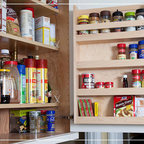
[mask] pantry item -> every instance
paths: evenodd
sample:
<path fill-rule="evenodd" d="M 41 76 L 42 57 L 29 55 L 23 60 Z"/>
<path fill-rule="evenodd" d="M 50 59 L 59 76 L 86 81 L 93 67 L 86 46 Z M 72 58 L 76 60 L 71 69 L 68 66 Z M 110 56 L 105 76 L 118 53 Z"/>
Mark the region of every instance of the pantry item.
<path fill-rule="evenodd" d="M 125 51 L 126 47 L 126 44 L 125 43 L 121 43 L 117 45 L 118 49 L 118 60 L 125 60 L 126 58 L 126 49 Z"/>
<path fill-rule="evenodd" d="M 56 44 L 56 33 L 55 24 L 50 24 L 50 44 L 51 46 L 55 46 Z"/>
<path fill-rule="evenodd" d="M 137 59 L 138 51 L 138 45 L 136 44 L 130 44 L 129 47 L 130 59 Z"/>
<path fill-rule="evenodd" d="M 44 44 L 50 45 L 50 18 L 48 17 L 42 16 L 35 19 L 35 40 Z"/>
<path fill-rule="evenodd" d="M 128 88 L 128 84 L 127 75 L 123 75 L 123 88 Z"/>
<path fill-rule="evenodd" d="M 10 74 L 10 70 L 6 69 L 0 69 L 0 88 L 1 98 L 1 102 L 2 104 L 9 103 L 10 103 L 10 98 L 11 92 L 14 91 L 10 88 L 12 88 L 11 85 Z"/>
<path fill-rule="evenodd" d="M 32 34 L 33 28 L 33 20 L 32 11 L 30 10 L 24 10 L 26 9 L 20 11 L 20 24 L 21 32 L 21 36 L 29 40 L 32 40 L 33 38 L 33 32 Z"/>
<path fill-rule="evenodd" d="M 51 103 L 52 96 L 51 89 L 49 82 L 48 83 L 48 103 Z"/>
<path fill-rule="evenodd" d="M 94 116 L 97 117 L 98 115 L 98 102 L 95 102 L 94 105 Z"/>
<path fill-rule="evenodd" d="M 123 13 L 122 12 L 117 10 L 118 11 L 115 11 L 112 15 L 113 18 L 112 19 L 113 22 L 116 22 L 123 21 Z M 122 30 L 122 28 L 114 28 L 113 31 L 116 32 L 121 32 Z"/>
<path fill-rule="evenodd" d="M 89 23 L 91 24 L 95 24 L 99 23 L 99 13 L 90 13 L 89 16 Z M 90 34 L 96 34 L 100 32 L 96 29 L 94 30 L 90 30 Z"/>
<path fill-rule="evenodd" d="M 46 0 L 38 0 L 40 1 L 45 4 L 46 4 Z"/>
<path fill-rule="evenodd" d="M 82 99 L 83 106 L 84 108 L 85 116 L 90 116 L 87 103 L 85 99 Z"/>
<path fill-rule="evenodd" d="M 86 99 L 87 104 L 89 112 L 90 117 L 91 116 L 94 116 L 92 105 L 92 103 L 91 99 Z"/>
<path fill-rule="evenodd" d="M 136 20 L 144 20 L 144 9 L 137 9 L 136 12 Z M 144 30 L 144 25 L 142 26 L 137 26 L 137 30 Z"/>
<path fill-rule="evenodd" d="M 98 88 L 104 88 L 104 84 L 106 83 L 102 82 L 96 82 L 96 83 L 95 87 Z"/>
<path fill-rule="evenodd" d="M 117 117 L 134 117 L 135 115 L 135 96 L 114 96 L 114 116 Z"/>
<path fill-rule="evenodd" d="M 10 61 L 10 57 L 9 50 L 7 49 L 1 49 L 0 58 L 0 68 L 2 69 L 4 65 L 4 64 L 6 61 Z"/>
<path fill-rule="evenodd" d="M 48 110 L 41 110 L 41 114 L 40 127 L 40 132 L 44 133 L 45 131 L 46 133 L 46 111 Z"/>
<path fill-rule="evenodd" d="M 135 12 L 126 12 L 125 15 L 125 20 L 127 21 L 131 21 L 135 20 Z M 129 31 L 136 31 L 136 27 L 128 27 L 124 30 Z"/>
<path fill-rule="evenodd" d="M 103 10 L 105 11 L 101 11 L 100 14 L 100 18 L 102 23 L 106 23 L 111 21 L 111 12 L 107 10 Z M 103 29 L 102 28 L 101 33 L 109 33 L 110 31 L 110 29 Z"/>
<path fill-rule="evenodd" d="M 80 75 L 80 88 L 89 89 L 93 89 L 95 86 L 94 74 L 92 73 L 84 73 Z"/>
<path fill-rule="evenodd" d="M 138 58 L 140 59 L 144 59 L 144 40 L 142 40 L 138 42 L 138 46 L 139 44 L 138 49 Z"/>
<path fill-rule="evenodd" d="M 24 59 L 24 64 L 26 67 L 26 103 L 28 103 L 32 104 L 36 103 L 36 60 L 31 58 L 27 58 L 29 59 Z"/>
<path fill-rule="evenodd" d="M 132 87 L 137 88 L 141 88 L 141 78 L 140 80 L 141 70 L 139 69 L 133 69 L 132 72 L 133 77 L 131 78 L 133 79 L 132 83 Z"/>
<path fill-rule="evenodd" d="M 39 59 L 41 60 L 36 60 L 36 91 L 37 99 L 37 103 L 48 103 L 48 94 L 47 96 L 48 92 L 48 75 L 47 64 L 47 60 L 45 59 Z"/>
<path fill-rule="evenodd" d="M 87 15 L 82 15 L 78 17 L 78 24 L 80 25 L 83 24 L 81 25 L 85 24 L 88 24 L 89 22 L 89 16 Z M 82 30 L 77 33 L 80 35 L 82 35 L 89 34 L 89 30 Z"/>
<path fill-rule="evenodd" d="M 41 116 L 41 112 L 39 111 L 30 111 L 29 113 L 30 127 L 30 133 L 40 133 L 40 124 Z"/>
<path fill-rule="evenodd" d="M 54 8 L 58 9 L 58 7 L 57 0 L 46 0 L 46 3 Z"/>
<path fill-rule="evenodd" d="M 5 70 L 6 69 L 9 69 L 10 70 L 11 82 L 12 87 L 13 91 L 11 91 L 10 100 L 11 98 L 11 103 L 20 103 L 20 76 L 18 71 L 17 66 L 18 63 L 15 61 L 6 61 L 4 65 Z"/>
<path fill-rule="evenodd" d="M 50 110 L 46 112 L 47 120 L 47 132 L 55 132 L 55 111 L 54 110 Z"/>
<path fill-rule="evenodd" d="M 141 73 L 142 75 L 142 86 L 144 89 L 144 71 L 143 69 Z"/>
<path fill-rule="evenodd" d="M 114 86 L 113 82 L 105 82 L 105 88 L 113 88 Z"/>
<path fill-rule="evenodd" d="M 135 96 L 135 116 L 138 117 L 144 117 L 144 97 L 142 96 Z"/>
<path fill-rule="evenodd" d="M 84 107 L 83 108 L 83 103 L 81 99 L 79 99 L 78 102 L 79 112 L 80 116 L 85 116 Z"/>
<path fill-rule="evenodd" d="M 35 60 L 39 60 L 39 55 L 36 55 L 35 58 Z"/>
<path fill-rule="evenodd" d="M 22 104 L 26 103 L 26 72 L 25 65 L 20 65 L 20 63 L 17 67 L 19 72 L 20 78 L 20 103 Z"/>

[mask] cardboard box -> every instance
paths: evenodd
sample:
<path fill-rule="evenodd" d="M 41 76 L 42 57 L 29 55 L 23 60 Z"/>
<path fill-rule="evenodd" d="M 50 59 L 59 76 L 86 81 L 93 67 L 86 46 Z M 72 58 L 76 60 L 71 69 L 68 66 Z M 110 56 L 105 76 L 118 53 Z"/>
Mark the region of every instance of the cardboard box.
<path fill-rule="evenodd" d="M 136 96 L 135 99 L 135 116 L 138 117 L 144 117 L 144 97 L 140 96 Z"/>

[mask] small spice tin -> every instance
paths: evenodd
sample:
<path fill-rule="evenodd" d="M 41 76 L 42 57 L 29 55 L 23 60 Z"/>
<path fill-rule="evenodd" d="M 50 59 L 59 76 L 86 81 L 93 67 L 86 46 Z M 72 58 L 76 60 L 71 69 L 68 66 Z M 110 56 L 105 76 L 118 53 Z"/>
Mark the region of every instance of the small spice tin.
<path fill-rule="evenodd" d="M 106 83 L 102 82 L 96 82 L 96 83 L 95 87 L 98 88 L 104 88 L 104 84 Z"/>
<path fill-rule="evenodd" d="M 114 85 L 113 82 L 105 82 L 105 88 L 113 88 Z"/>

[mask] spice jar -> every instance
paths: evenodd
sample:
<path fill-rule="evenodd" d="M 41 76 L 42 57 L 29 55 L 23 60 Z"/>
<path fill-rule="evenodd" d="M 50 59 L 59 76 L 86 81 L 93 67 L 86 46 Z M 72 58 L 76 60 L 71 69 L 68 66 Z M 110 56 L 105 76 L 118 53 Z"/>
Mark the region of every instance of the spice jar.
<path fill-rule="evenodd" d="M 130 59 L 137 59 L 138 49 L 138 45 L 136 44 L 130 44 L 129 47 Z"/>
<path fill-rule="evenodd" d="M 95 24 L 99 23 L 99 13 L 90 13 L 89 16 L 89 23 L 91 24 Z M 95 29 L 96 30 L 90 30 L 90 34 L 95 34 L 99 32 L 99 31 Z"/>
<path fill-rule="evenodd" d="M 104 88 L 104 82 L 97 82 L 95 86 L 97 88 Z"/>
<path fill-rule="evenodd" d="M 140 69 L 135 69 L 133 70 L 132 71 L 133 79 L 132 83 L 132 87 L 137 88 L 141 88 L 141 83 L 140 76 L 141 72 Z"/>
<path fill-rule="evenodd" d="M 113 22 L 116 22 L 123 21 L 123 13 L 122 12 L 117 10 L 117 11 L 113 13 L 112 18 L 113 16 Z M 121 32 L 122 28 L 114 28 L 113 31 L 116 32 Z"/>
<path fill-rule="evenodd" d="M 82 15 L 78 17 L 78 23 L 79 25 L 84 24 L 88 24 L 89 22 L 89 16 L 87 15 Z M 89 34 L 89 31 L 87 30 L 82 30 L 77 33 L 80 35 Z"/>
<path fill-rule="evenodd" d="M 122 60 L 126 59 L 126 52 L 125 47 L 126 49 L 126 45 L 127 44 L 121 43 L 117 45 L 118 49 L 118 60 Z"/>
<path fill-rule="evenodd" d="M 138 53 L 138 58 L 140 59 L 144 59 L 144 40 L 140 41 L 138 43 L 139 46 L 137 47 L 139 48 Z"/>
<path fill-rule="evenodd" d="M 105 88 L 113 88 L 113 82 L 105 82 Z"/>
<path fill-rule="evenodd" d="M 101 22 L 104 23 L 110 22 L 111 18 L 111 12 L 106 10 L 105 11 L 101 11 L 100 14 Z M 102 28 L 101 33 L 109 33 L 110 31 L 110 29 L 103 29 Z"/>
<path fill-rule="evenodd" d="M 142 75 L 142 88 L 144 88 L 144 71 L 143 69 L 141 73 Z"/>
<path fill-rule="evenodd" d="M 144 20 L 144 9 L 137 9 L 136 12 L 136 20 Z M 137 26 L 137 30 L 144 30 L 144 25 L 142 26 Z"/>
<path fill-rule="evenodd" d="M 131 21 L 135 20 L 135 12 L 128 12 L 126 13 L 125 14 L 125 20 L 127 21 Z M 127 26 L 126 31 L 136 31 L 136 27 L 128 27 Z"/>

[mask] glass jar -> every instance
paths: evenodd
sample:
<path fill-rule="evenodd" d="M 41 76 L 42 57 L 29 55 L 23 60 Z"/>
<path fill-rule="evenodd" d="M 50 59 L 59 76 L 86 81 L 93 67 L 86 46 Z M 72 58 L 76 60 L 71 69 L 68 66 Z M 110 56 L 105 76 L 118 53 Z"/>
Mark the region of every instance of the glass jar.
<path fill-rule="evenodd" d="M 117 11 L 113 13 L 112 17 L 113 17 L 112 21 L 115 22 L 123 21 L 123 13 L 122 12 L 117 10 Z M 121 32 L 122 30 L 122 28 L 114 28 L 113 31 L 116 32 Z"/>
<path fill-rule="evenodd" d="M 104 82 L 97 82 L 95 86 L 97 88 L 104 88 Z"/>
<path fill-rule="evenodd" d="M 138 43 L 139 46 L 137 47 L 139 48 L 138 51 L 138 58 L 140 59 L 144 59 L 144 40 L 140 41 Z"/>
<path fill-rule="evenodd" d="M 10 74 L 10 70 L 6 69 L 0 69 L 0 88 L 1 98 L 1 102 L 2 104 L 6 103 L 10 103 L 10 96 L 12 92 L 12 88 L 11 85 L 12 87 L 11 83 Z"/>
<path fill-rule="evenodd" d="M 138 45 L 136 44 L 131 44 L 130 43 L 129 48 L 130 59 L 137 59 L 138 49 Z"/>
<path fill-rule="evenodd" d="M 136 12 L 136 20 L 144 20 L 144 9 L 137 9 Z M 144 30 L 144 25 L 142 26 L 137 26 L 137 30 Z"/>
<path fill-rule="evenodd" d="M 99 23 L 99 13 L 90 13 L 89 16 L 89 23 L 91 24 L 95 24 Z M 95 29 L 96 30 L 90 30 L 90 34 L 94 34 L 99 33 L 99 31 Z"/>
<path fill-rule="evenodd" d="M 121 43 L 117 45 L 118 49 L 118 60 L 125 60 L 126 58 L 126 52 L 125 47 L 126 49 L 126 44 L 122 43 Z"/>
<path fill-rule="evenodd" d="M 113 88 L 113 84 L 114 86 L 113 82 L 105 82 L 105 88 Z"/>
<path fill-rule="evenodd" d="M 106 23 L 111 21 L 111 12 L 106 10 L 105 11 L 101 11 L 100 14 L 100 18 L 102 23 Z M 101 33 L 109 33 L 110 31 L 110 29 L 106 28 L 108 29 L 103 29 L 102 28 Z"/>
<path fill-rule="evenodd" d="M 135 20 L 135 12 L 128 12 L 126 13 L 125 14 L 125 20 L 127 21 L 131 21 Z M 124 30 L 129 31 L 136 31 L 136 27 L 128 27 Z"/>
<path fill-rule="evenodd" d="M 141 88 L 141 83 L 140 76 L 141 72 L 140 69 L 136 69 L 132 70 L 133 79 L 132 77 L 133 80 L 132 83 L 132 87 L 137 88 Z"/>

